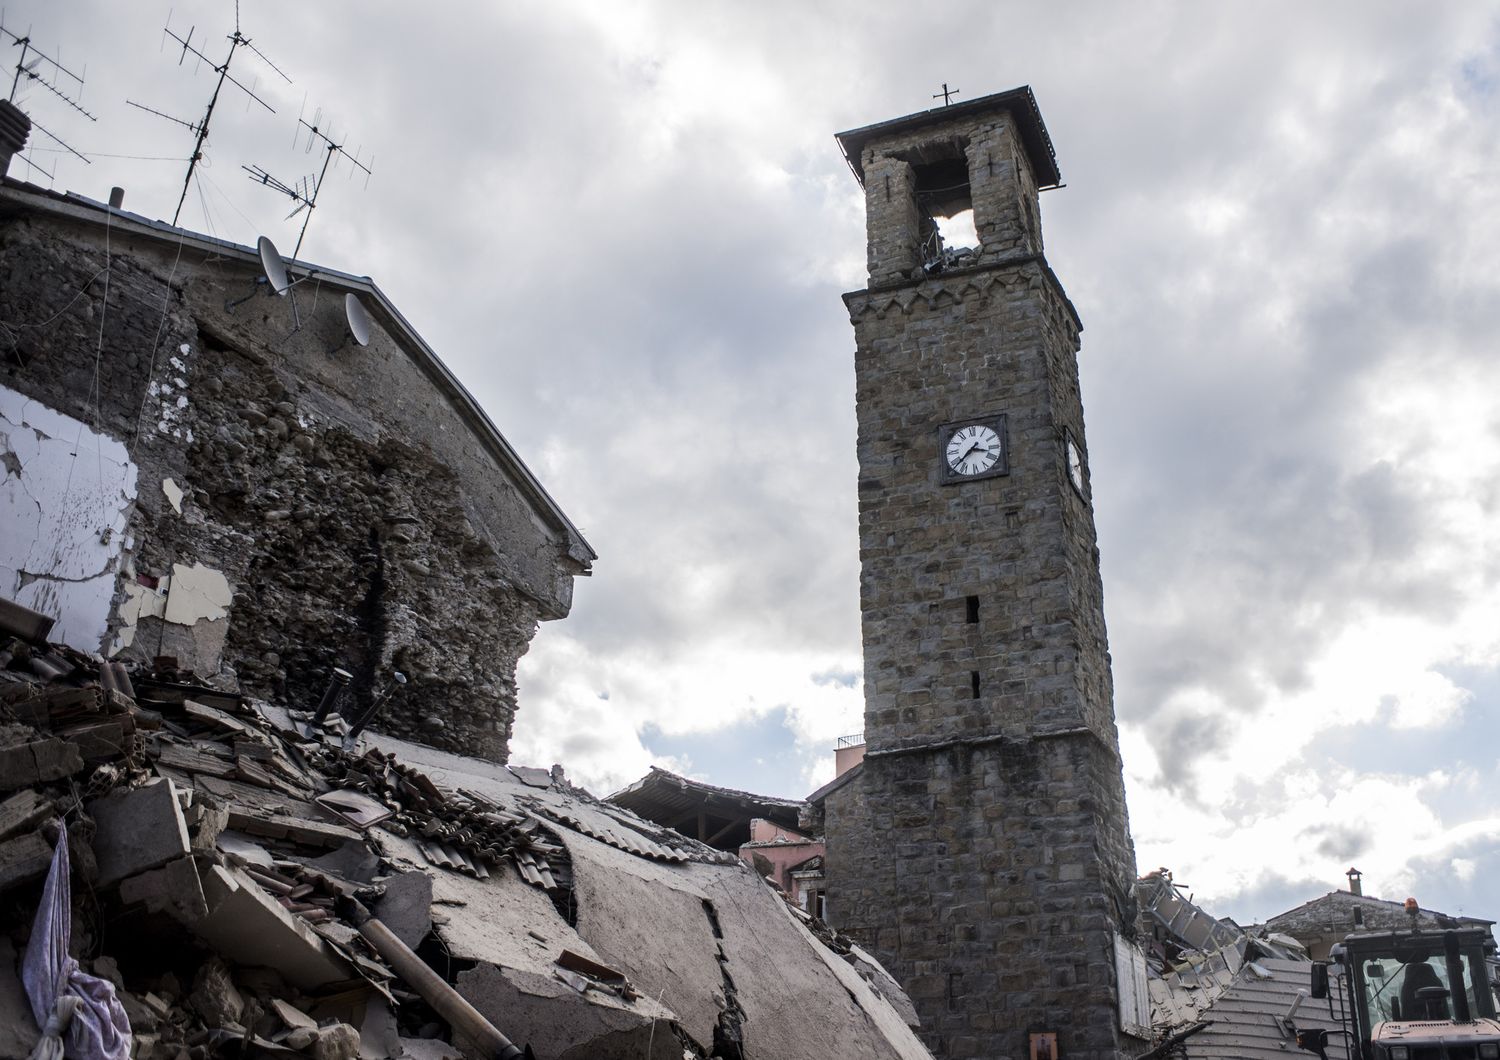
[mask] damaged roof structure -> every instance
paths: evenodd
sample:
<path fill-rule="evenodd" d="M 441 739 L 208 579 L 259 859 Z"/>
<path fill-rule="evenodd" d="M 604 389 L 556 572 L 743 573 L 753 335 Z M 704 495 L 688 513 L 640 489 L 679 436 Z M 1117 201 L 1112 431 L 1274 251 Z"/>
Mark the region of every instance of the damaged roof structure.
<path fill-rule="evenodd" d="M 759 819 L 796 829 L 803 802 L 725 788 L 681 776 L 653 765 L 644 777 L 609 796 L 608 801 L 632 811 L 642 817 L 722 850 L 734 851 L 751 840 L 751 821 Z"/>

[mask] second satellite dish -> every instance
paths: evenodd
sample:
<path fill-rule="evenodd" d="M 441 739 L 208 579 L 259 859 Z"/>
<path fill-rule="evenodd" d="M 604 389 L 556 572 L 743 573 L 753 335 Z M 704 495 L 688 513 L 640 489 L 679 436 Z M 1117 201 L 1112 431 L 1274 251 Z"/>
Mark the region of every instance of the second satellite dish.
<path fill-rule="evenodd" d="M 356 295 L 352 292 L 345 295 L 345 310 L 349 328 L 356 343 L 362 347 L 368 346 L 370 341 L 372 324 L 370 316 Z"/>
<path fill-rule="evenodd" d="M 262 236 L 257 240 L 257 248 L 267 280 L 277 295 L 286 296 L 292 285 L 285 261 L 269 238 Z"/>

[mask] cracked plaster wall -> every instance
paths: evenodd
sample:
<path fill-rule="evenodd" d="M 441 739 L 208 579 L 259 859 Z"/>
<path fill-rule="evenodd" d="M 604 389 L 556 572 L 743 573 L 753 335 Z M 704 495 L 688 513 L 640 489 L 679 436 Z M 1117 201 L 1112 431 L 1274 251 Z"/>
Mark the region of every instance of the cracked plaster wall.
<path fill-rule="evenodd" d="M 107 601 L 108 627 L 89 626 L 90 650 L 105 645 L 129 658 L 171 655 L 202 676 L 309 707 L 317 702 L 333 665 L 353 671 L 352 703 L 367 704 L 398 668 L 412 679 L 387 700 L 376 726 L 503 762 L 515 708 L 515 667 L 541 620 L 563 617 L 571 606 L 571 578 L 586 570 L 511 478 L 432 374 L 377 318 L 370 347 L 347 343 L 341 294 L 311 283 L 298 290 L 301 331 L 294 331 L 290 299 L 259 294 L 230 311 L 226 304 L 256 290 L 254 265 L 136 233 L 117 224 L 111 234 L 106 310 L 103 225 L 11 209 L 0 211 L 0 381 L 36 409 L 51 408 L 98 426 L 99 446 L 123 468 L 109 560 L 44 567 L 97 574 L 92 606 Z M 3 539 L 11 542 L 27 529 L 7 512 Z"/>
<path fill-rule="evenodd" d="M 137 470 L 122 444 L 7 387 L 0 386 L 0 460 L 5 470 L 0 495 L 0 595 L 58 619 L 51 637 L 81 650 L 98 652 L 106 638 L 112 600 L 126 542 L 126 527 L 135 502 Z"/>

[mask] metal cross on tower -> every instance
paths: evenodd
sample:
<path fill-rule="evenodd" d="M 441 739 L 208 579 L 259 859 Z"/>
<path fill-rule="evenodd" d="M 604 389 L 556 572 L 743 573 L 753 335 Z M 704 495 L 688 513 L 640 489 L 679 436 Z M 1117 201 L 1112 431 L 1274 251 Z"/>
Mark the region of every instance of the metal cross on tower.
<path fill-rule="evenodd" d="M 955 89 L 950 90 L 946 82 L 944 82 L 940 93 L 935 94 L 931 97 L 935 99 L 942 97 L 945 106 L 950 105 L 951 101 L 950 97 L 960 94 L 961 90 Z"/>

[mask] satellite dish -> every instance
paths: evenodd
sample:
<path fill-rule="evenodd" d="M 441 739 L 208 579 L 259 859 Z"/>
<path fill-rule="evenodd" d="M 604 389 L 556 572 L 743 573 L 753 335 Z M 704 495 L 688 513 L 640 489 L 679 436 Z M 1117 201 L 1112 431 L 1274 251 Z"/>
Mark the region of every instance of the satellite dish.
<path fill-rule="evenodd" d="M 292 285 L 285 261 L 269 238 L 262 236 L 257 240 L 257 248 L 267 280 L 277 295 L 286 296 Z"/>
<path fill-rule="evenodd" d="M 372 324 L 370 316 L 356 295 L 352 292 L 345 295 L 345 308 L 348 325 L 355 341 L 361 347 L 368 346 L 371 338 L 371 330 Z"/>

